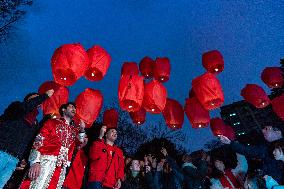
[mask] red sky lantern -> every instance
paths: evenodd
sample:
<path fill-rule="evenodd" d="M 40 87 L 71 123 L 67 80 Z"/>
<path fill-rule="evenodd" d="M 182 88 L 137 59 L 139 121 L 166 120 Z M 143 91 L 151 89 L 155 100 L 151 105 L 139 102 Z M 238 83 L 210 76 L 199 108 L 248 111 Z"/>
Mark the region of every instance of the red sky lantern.
<path fill-rule="evenodd" d="M 232 127 L 228 125 L 225 125 L 225 132 L 224 136 L 228 137 L 230 140 L 235 140 L 236 139 L 235 134 L 235 133 Z"/>
<path fill-rule="evenodd" d="M 129 112 L 138 111 L 141 107 L 143 99 L 144 91 L 144 85 L 143 78 L 142 76 L 134 75 L 126 75 L 122 76 L 119 83 L 118 94 L 120 107 L 124 110 L 128 111 Z"/>
<path fill-rule="evenodd" d="M 144 87 L 144 91 L 143 106 L 147 112 L 154 113 L 152 114 L 157 114 L 161 113 L 164 109 L 166 104 L 167 95 L 167 91 L 165 87 L 159 82 L 156 80 L 152 80 L 151 82 L 147 83 L 145 83 Z"/>
<path fill-rule="evenodd" d="M 271 103 L 272 103 L 272 108 L 273 110 L 279 118 L 280 117 L 284 122 L 284 94 L 282 94 L 282 95 L 273 99 Z"/>
<path fill-rule="evenodd" d="M 186 99 L 186 103 L 184 108 L 186 115 L 188 118 L 192 126 L 192 128 L 200 128 L 207 127 L 210 122 L 210 118 L 209 111 L 208 111 L 202 107 L 202 106 L 199 102 L 196 97 L 194 97 Z"/>
<path fill-rule="evenodd" d="M 281 88 L 284 82 L 284 79 L 282 74 L 282 70 L 278 67 L 266 67 L 261 74 L 261 78 L 264 83 L 270 88 Z"/>
<path fill-rule="evenodd" d="M 107 128 L 117 128 L 117 127 L 119 116 L 118 112 L 114 109 L 108 109 L 110 110 L 105 110 L 104 114 L 103 115 L 103 124 L 107 126 Z"/>
<path fill-rule="evenodd" d="M 170 64 L 170 60 L 166 57 L 162 57 L 164 58 L 157 57 L 155 61 L 154 72 L 154 78 L 159 81 L 161 82 L 165 82 L 169 80 L 171 67 Z"/>
<path fill-rule="evenodd" d="M 85 73 L 86 80 L 87 79 L 91 81 L 98 81 L 102 80 L 106 73 L 110 65 L 111 59 L 111 57 L 106 50 L 101 47 L 97 45 L 95 45 L 87 51 L 87 53 L 89 57 L 90 62 L 90 66 Z"/>
<path fill-rule="evenodd" d="M 140 71 L 143 76 L 147 79 L 151 78 L 153 77 L 153 73 L 155 64 L 155 61 L 149 57 L 148 58 L 147 56 L 143 58 L 140 63 L 139 66 Z"/>
<path fill-rule="evenodd" d="M 86 88 L 83 92 L 78 95 L 75 100 L 76 108 L 76 113 L 78 118 L 83 120 L 89 127 L 95 121 L 101 110 L 103 103 L 103 96 L 99 90 L 95 90 L 90 88 Z"/>
<path fill-rule="evenodd" d="M 217 50 L 213 50 L 208 52 L 207 52 L 202 55 L 202 64 L 205 69 L 209 72 L 214 73 L 219 73 L 223 71 L 224 69 L 224 62 L 222 54 Z"/>
<path fill-rule="evenodd" d="M 121 76 L 126 75 L 139 75 L 139 69 L 136 63 L 134 62 L 125 62 L 122 67 L 121 70 Z"/>
<path fill-rule="evenodd" d="M 218 136 L 217 137 L 221 135 L 225 135 L 226 130 L 225 129 L 225 124 L 221 118 L 212 118 L 210 121 L 210 127 L 212 132 L 214 136 Z"/>
<path fill-rule="evenodd" d="M 60 117 L 59 110 L 60 106 L 68 102 L 69 95 L 69 91 L 68 88 L 65 87 L 52 81 L 49 81 L 45 82 L 40 86 L 38 91 L 40 94 L 44 94 L 47 90 L 53 89 L 54 90 L 54 94 L 49 98 L 45 100 L 42 104 L 43 114 L 46 115 L 51 114 L 55 117 Z"/>
<path fill-rule="evenodd" d="M 177 101 L 173 99 L 167 98 L 166 106 L 165 107 L 163 111 L 163 116 L 169 128 L 174 129 L 178 129 L 182 128 L 182 127 L 184 120 L 184 113 L 182 105 Z"/>
<path fill-rule="evenodd" d="M 140 125 L 144 123 L 146 119 L 146 110 L 143 108 L 139 109 L 141 110 L 135 112 L 131 112 L 129 113 L 132 120 L 134 124 Z"/>
<path fill-rule="evenodd" d="M 81 44 L 65 44 L 56 49 L 52 57 L 51 62 L 52 71 L 54 79 L 55 82 L 60 84 L 64 86 L 70 86 L 74 84 L 80 77 L 84 75 L 85 72 L 89 66 L 89 59 L 87 53 Z"/>
<path fill-rule="evenodd" d="M 224 100 L 224 96 L 221 84 L 215 75 L 211 73 L 208 72 L 196 78 L 192 81 L 192 85 L 193 91 L 199 101 L 204 108 L 208 110 L 212 110 L 218 108 L 223 104 Z"/>
<path fill-rule="evenodd" d="M 248 84 L 242 89 L 241 94 L 242 97 L 248 102 L 257 108 L 263 108 L 269 105 L 270 104 L 270 100 L 269 98 L 263 89 L 263 88 L 255 84 Z"/>

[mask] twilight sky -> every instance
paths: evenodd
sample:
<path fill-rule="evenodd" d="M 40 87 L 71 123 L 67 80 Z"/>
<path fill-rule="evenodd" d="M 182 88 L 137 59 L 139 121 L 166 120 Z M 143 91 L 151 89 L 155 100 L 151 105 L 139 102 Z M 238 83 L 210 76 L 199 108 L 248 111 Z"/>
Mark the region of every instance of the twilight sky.
<path fill-rule="evenodd" d="M 83 78 L 70 88 L 72 100 L 87 87 L 98 89 L 103 93 L 105 106 L 117 98 L 117 89 L 121 66 L 124 61 L 134 61 L 138 62 L 146 55 L 154 58 L 158 56 L 166 56 L 170 59 L 172 68 L 170 80 L 165 84 L 168 90 L 168 96 L 177 100 L 183 105 L 193 78 L 205 72 L 200 62 L 202 53 L 210 50 L 217 49 L 223 54 L 225 62 L 225 71 L 218 76 L 222 84 L 225 95 L 225 104 L 229 104 L 235 101 L 241 100 L 240 91 L 247 83 L 261 84 L 268 93 L 268 88 L 260 81 L 260 73 L 267 66 L 279 66 L 279 58 L 284 58 L 284 1 L 256 0 L 252 1 L 242 0 L 238 1 L 206 0 L 80 0 L 58 0 L 35 1 L 34 5 L 28 9 L 28 15 L 17 25 L 17 29 L 11 38 L 4 43 L 0 44 L 0 96 L 0 112 L 2 113 L 7 105 L 14 100 L 21 100 L 28 92 L 37 90 L 39 85 L 45 81 L 52 79 L 50 60 L 54 50 L 62 44 L 79 42 L 87 49 L 96 44 L 101 45 L 111 54 L 112 60 L 110 68 L 105 78 L 100 82 L 90 82 Z M 187 136 L 187 145 L 193 150 L 202 147 L 204 143 L 213 138 L 209 129 L 193 130 L 186 117 L 183 129 Z M 162 116 L 156 115 L 147 115 L 147 122 L 143 127 L 154 124 Z M 211 112 L 211 116 L 219 116 L 219 110 Z"/>

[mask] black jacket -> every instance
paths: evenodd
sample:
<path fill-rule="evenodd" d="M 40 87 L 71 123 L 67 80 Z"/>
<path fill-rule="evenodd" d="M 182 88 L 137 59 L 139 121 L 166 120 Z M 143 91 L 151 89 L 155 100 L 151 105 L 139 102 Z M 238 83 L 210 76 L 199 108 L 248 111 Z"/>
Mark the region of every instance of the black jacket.
<path fill-rule="evenodd" d="M 122 184 L 122 185 L 121 189 L 155 189 L 154 184 L 153 176 L 151 172 L 149 172 L 144 175 L 146 176 L 142 176 L 141 174 L 134 178 L 133 176 L 128 176 Z"/>
<path fill-rule="evenodd" d="M 45 94 L 37 97 L 33 98 L 26 102 L 21 102 L 17 101 L 10 104 L 8 108 L 5 111 L 6 117 L 4 113 L 4 120 L 0 126 L 0 151 L 4 151 L 17 158 L 21 161 L 24 157 L 25 153 L 27 153 L 29 146 L 32 142 L 38 129 L 38 127 L 31 125 L 26 121 L 24 119 L 27 114 L 32 111 L 46 99 L 49 97 Z"/>
<path fill-rule="evenodd" d="M 205 187 L 205 179 L 207 172 L 207 167 L 208 169 L 207 162 L 203 160 L 200 160 L 198 163 L 196 168 L 192 166 L 188 165 L 189 166 L 183 166 L 183 170 L 185 186 L 185 189 L 204 189 Z"/>
<path fill-rule="evenodd" d="M 275 179 L 278 183 L 282 183 L 284 181 L 282 169 L 281 162 L 274 159 L 272 153 L 269 149 L 269 143 L 257 146 L 246 146 L 235 141 L 232 141 L 230 145 L 233 150 L 238 153 L 242 154 L 248 158 L 257 158 L 262 160 L 263 162 L 262 170 L 263 172 L 263 176 L 268 175 Z"/>

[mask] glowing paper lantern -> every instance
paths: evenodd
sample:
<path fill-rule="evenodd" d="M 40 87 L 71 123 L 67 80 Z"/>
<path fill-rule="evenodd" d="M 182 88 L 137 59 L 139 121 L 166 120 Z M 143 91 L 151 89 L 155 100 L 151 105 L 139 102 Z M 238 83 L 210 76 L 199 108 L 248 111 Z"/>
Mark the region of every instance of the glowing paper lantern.
<path fill-rule="evenodd" d="M 263 108 L 269 105 L 270 104 L 270 100 L 265 92 L 262 87 L 259 86 L 255 84 L 248 84 L 242 89 L 241 94 L 242 97 L 248 102 L 257 108 Z"/>
<path fill-rule="evenodd" d="M 139 109 L 141 110 L 135 112 L 131 112 L 129 113 L 132 120 L 134 124 L 140 125 L 144 123 L 146 119 L 146 110 L 143 108 Z"/>
<path fill-rule="evenodd" d="M 209 111 L 208 111 L 202 107 L 202 106 L 199 102 L 196 97 L 194 97 L 186 99 L 186 103 L 184 108 L 186 115 L 188 118 L 193 128 L 200 128 L 207 127 L 207 126 L 210 122 L 210 118 Z"/>
<path fill-rule="evenodd" d="M 42 104 L 43 113 L 44 115 L 51 114 L 52 114 L 53 117 L 60 117 L 59 110 L 60 106 L 68 102 L 69 95 L 69 91 L 68 88 L 65 87 L 52 81 L 49 81 L 45 82 L 40 86 L 38 91 L 40 94 L 44 94 L 47 91 L 51 89 L 55 90 L 54 91 L 54 94 L 49 98 L 45 100 Z"/>
<path fill-rule="evenodd" d="M 141 107 L 143 99 L 144 91 L 143 77 L 142 76 L 134 75 L 125 75 L 123 76 L 122 76 L 119 83 L 118 94 L 120 107 L 124 110 L 128 111 L 129 112 L 138 111 Z"/>
<path fill-rule="evenodd" d="M 107 126 L 107 128 L 117 128 L 117 127 L 119 116 L 118 112 L 114 109 L 108 109 L 110 110 L 106 110 L 103 115 L 103 124 Z"/>
<path fill-rule="evenodd" d="M 282 70 L 278 67 L 268 67 L 264 69 L 261 75 L 261 78 L 262 80 L 268 87 L 273 88 L 281 88 L 284 82 L 284 79 L 282 74 Z"/>
<path fill-rule="evenodd" d="M 147 56 L 143 58 L 140 63 L 139 66 L 140 71 L 143 76 L 148 79 L 153 77 L 153 73 L 155 65 L 155 61 L 149 57 L 147 57 Z"/>
<path fill-rule="evenodd" d="M 86 80 L 87 79 L 91 81 L 98 81 L 102 80 L 106 73 L 110 65 L 111 59 L 111 57 L 106 50 L 101 47 L 97 45 L 95 45 L 87 51 L 87 53 L 89 57 L 90 62 L 90 66 L 85 73 Z"/>
<path fill-rule="evenodd" d="M 145 84 L 144 89 L 143 107 L 144 107 L 146 111 L 154 114 L 158 114 L 162 112 L 164 110 L 166 103 L 167 95 L 167 91 L 165 87 L 159 82 L 155 80 Z"/>
<path fill-rule="evenodd" d="M 207 71 L 213 73 L 219 73 L 223 71 L 224 69 L 224 62 L 222 54 L 217 50 L 215 50 L 207 52 L 202 55 L 202 64 Z"/>
<path fill-rule="evenodd" d="M 212 118 L 210 121 L 210 126 L 211 130 L 215 137 L 216 136 L 225 135 L 225 124 L 221 118 Z"/>
<path fill-rule="evenodd" d="M 121 70 L 121 76 L 126 75 L 139 75 L 139 69 L 136 63 L 134 62 L 125 62 L 122 67 Z"/>
<path fill-rule="evenodd" d="M 163 116 L 169 128 L 174 129 L 178 129 L 182 128 L 182 127 L 184 120 L 184 113 L 182 105 L 177 101 L 173 99 L 167 98 L 166 106 L 165 107 L 163 111 Z"/>
<path fill-rule="evenodd" d="M 271 103 L 272 104 L 272 108 L 273 110 L 279 118 L 280 117 L 284 122 L 284 94 L 282 94 L 282 95 L 273 99 Z"/>
<path fill-rule="evenodd" d="M 65 86 L 70 86 L 74 84 L 80 77 L 84 75 L 85 72 L 89 66 L 89 59 L 87 54 L 85 50 L 82 45 L 78 44 L 66 44 L 56 49 L 52 57 L 51 62 L 52 71 L 54 79 L 55 82 Z"/>
<path fill-rule="evenodd" d="M 208 110 L 212 110 L 218 108 L 223 104 L 224 100 L 224 95 L 223 93 L 221 84 L 214 74 L 208 72 L 196 78 L 192 81 L 192 85 L 193 91 L 199 101 L 204 108 Z"/>
<path fill-rule="evenodd" d="M 170 65 L 170 61 L 169 59 L 165 57 L 161 58 L 157 57 L 159 58 L 156 58 L 155 62 L 154 71 L 154 78 L 159 81 L 161 82 L 165 82 L 169 80 L 171 67 Z"/>
<path fill-rule="evenodd" d="M 76 113 L 78 118 L 83 120 L 84 122 L 90 126 L 96 119 L 98 115 L 101 110 L 103 103 L 103 96 L 99 90 L 95 90 L 90 88 L 88 88 L 86 89 L 76 97 L 75 101 L 76 107 Z"/>

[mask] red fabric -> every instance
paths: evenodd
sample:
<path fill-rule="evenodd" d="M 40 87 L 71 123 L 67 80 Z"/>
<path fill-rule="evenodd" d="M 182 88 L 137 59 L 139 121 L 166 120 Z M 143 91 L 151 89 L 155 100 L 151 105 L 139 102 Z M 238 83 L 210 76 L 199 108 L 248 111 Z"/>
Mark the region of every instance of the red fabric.
<path fill-rule="evenodd" d="M 231 189 L 234 188 L 241 188 L 241 186 L 237 179 L 236 178 L 231 171 L 232 170 L 225 170 L 225 175 L 229 178 L 230 182 L 234 185 L 232 186 L 224 175 L 220 178 L 220 181 L 222 185 L 224 188 L 227 187 Z"/>
<path fill-rule="evenodd" d="M 225 124 L 221 118 L 212 118 L 210 121 L 210 126 L 211 130 L 214 135 L 214 136 L 225 135 Z"/>
<path fill-rule="evenodd" d="M 69 148 L 67 160 L 71 161 L 72 156 L 75 145 L 76 137 L 78 134 L 79 129 L 76 127 L 66 124 L 65 120 L 61 118 L 62 119 L 50 119 L 45 122 L 39 133 L 36 138 L 32 148 L 35 149 L 41 153 L 41 155 L 49 155 L 58 156 L 60 151 L 61 146 L 66 145 L 67 148 Z M 61 166 L 56 166 L 55 170 L 49 183 L 48 189 L 56 189 L 59 178 L 62 168 Z M 30 181 L 27 177 L 22 183 L 20 188 L 23 189 L 29 188 L 30 182 Z"/>
<path fill-rule="evenodd" d="M 94 45 L 92 48 L 88 49 L 87 53 L 89 57 L 90 62 L 90 66 L 89 67 L 86 71 L 85 74 L 85 78 L 91 81 L 98 81 L 102 80 L 106 73 L 110 65 L 111 59 L 111 57 L 106 50 L 101 47 L 97 45 Z"/>
<path fill-rule="evenodd" d="M 263 108 L 269 105 L 270 104 L 270 100 L 269 98 L 263 89 L 263 88 L 255 84 L 248 84 L 245 86 L 246 87 L 242 89 L 241 94 L 245 100 L 257 108 Z"/>
<path fill-rule="evenodd" d="M 230 140 L 235 140 L 236 138 L 235 133 L 232 127 L 228 125 L 225 125 L 226 130 L 225 128 L 225 134 L 223 135 L 227 136 Z"/>
<path fill-rule="evenodd" d="M 118 112 L 114 109 L 108 109 L 110 110 L 106 110 L 103 115 L 103 124 L 107 126 L 109 128 L 117 128 L 117 127 L 119 116 Z"/>
<path fill-rule="evenodd" d="M 59 117 L 59 109 L 61 105 L 67 103 L 69 98 L 69 92 L 68 88 L 65 87 L 52 81 L 46 81 L 39 87 L 38 91 L 41 95 L 42 94 L 46 93 L 46 91 L 52 89 L 54 90 L 54 94 L 49 98 L 45 100 L 42 104 L 43 113 L 44 115 L 51 114 L 55 115 Z"/>
<path fill-rule="evenodd" d="M 282 94 L 282 95 L 273 99 L 271 103 L 272 103 L 272 108 L 273 110 L 278 116 L 279 117 L 284 121 L 284 94 Z"/>
<path fill-rule="evenodd" d="M 211 130 L 214 135 L 214 136 L 218 136 L 223 135 L 227 137 L 231 140 L 235 140 L 235 135 L 234 131 L 232 127 L 228 125 L 225 125 L 225 124 L 221 118 L 212 118 L 210 121 L 210 126 Z"/>
<path fill-rule="evenodd" d="M 141 73 L 144 77 L 148 79 L 153 77 L 154 68 L 155 64 L 155 61 L 149 57 L 145 56 L 147 57 L 144 57 L 141 61 L 139 65 L 139 69 Z"/>
<path fill-rule="evenodd" d="M 26 115 L 24 119 L 31 125 L 32 125 L 36 122 L 36 118 L 39 112 L 38 111 L 36 107 L 34 110 Z"/>
<path fill-rule="evenodd" d="M 98 140 L 93 143 L 93 144 L 90 149 L 90 155 L 89 153 L 90 161 L 89 182 L 102 182 L 104 187 L 108 187 L 112 188 L 114 186 L 118 179 L 119 179 L 123 180 L 124 176 L 124 163 L 123 152 L 116 146 L 112 146 L 105 144 L 103 140 Z M 109 170 L 107 172 L 107 170 L 109 166 Z"/>
<path fill-rule="evenodd" d="M 224 69 L 224 62 L 222 54 L 217 50 L 214 50 L 207 52 L 202 55 L 202 64 L 207 71 L 213 73 L 219 73 L 223 71 Z"/>
<path fill-rule="evenodd" d="M 261 74 L 261 78 L 264 83 L 269 87 L 272 88 L 281 88 L 284 82 L 283 74 L 281 69 L 278 67 L 266 67 Z"/>
<path fill-rule="evenodd" d="M 121 76 L 126 75 L 139 75 L 139 69 L 136 63 L 134 62 L 125 62 L 122 67 L 121 70 Z"/>
<path fill-rule="evenodd" d="M 143 104 L 143 108 L 147 111 L 154 114 L 158 114 L 162 112 L 164 109 L 166 104 L 167 94 L 167 90 L 161 83 L 156 80 L 152 80 L 151 82 L 145 84 L 144 87 L 144 93 Z"/>
<path fill-rule="evenodd" d="M 199 102 L 196 98 L 197 97 L 194 97 L 186 99 L 186 103 L 184 108 L 186 115 L 188 118 L 192 126 L 192 128 L 198 128 L 205 127 L 209 124 L 210 120 L 209 112 L 203 108 Z"/>
<path fill-rule="evenodd" d="M 75 101 L 76 107 L 76 113 L 79 118 L 89 125 L 93 125 L 91 124 L 95 121 L 101 110 L 103 102 L 103 97 L 100 91 L 89 88 L 86 89 L 76 97 Z"/>
<path fill-rule="evenodd" d="M 135 112 L 131 112 L 129 113 L 132 120 L 134 124 L 136 124 L 140 125 L 144 123 L 146 119 L 146 110 L 144 108 L 140 108 L 140 110 Z"/>
<path fill-rule="evenodd" d="M 125 75 L 123 76 L 122 76 L 119 83 L 118 94 L 119 101 L 121 109 L 125 110 L 129 112 L 138 111 L 141 107 L 143 99 L 144 91 L 143 78 L 142 76 L 134 75 Z"/>
<path fill-rule="evenodd" d="M 69 189 L 79 189 L 81 188 L 85 170 L 86 165 L 87 167 L 88 158 L 83 150 L 79 150 L 76 155 L 69 171 L 65 179 L 63 186 Z"/>
<path fill-rule="evenodd" d="M 161 82 L 165 82 L 169 80 L 170 76 L 170 69 L 171 71 L 170 60 L 166 57 L 162 57 L 164 58 L 157 57 L 155 61 L 154 72 L 154 78 L 159 81 Z"/>
<path fill-rule="evenodd" d="M 51 62 L 52 71 L 54 79 L 55 82 L 65 86 L 70 86 L 74 84 L 80 77 L 84 75 L 85 72 L 89 66 L 89 59 L 87 53 L 82 45 L 77 43 L 78 44 L 67 44 L 63 45 L 56 49 L 52 57 Z"/>
<path fill-rule="evenodd" d="M 208 110 L 212 110 L 218 108 L 223 104 L 224 100 L 224 96 L 221 84 L 215 75 L 211 73 L 208 72 L 196 78 L 192 81 L 192 87 L 195 94 L 200 103 L 204 108 Z"/>
<path fill-rule="evenodd" d="M 165 121 L 169 128 L 174 129 L 178 129 L 182 128 L 182 127 L 184 120 L 184 113 L 182 105 L 177 101 L 173 99 L 167 98 L 166 106 L 165 107 L 163 111 L 163 116 L 165 120 Z"/>

